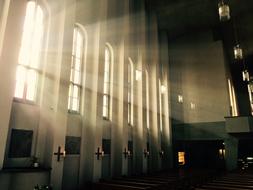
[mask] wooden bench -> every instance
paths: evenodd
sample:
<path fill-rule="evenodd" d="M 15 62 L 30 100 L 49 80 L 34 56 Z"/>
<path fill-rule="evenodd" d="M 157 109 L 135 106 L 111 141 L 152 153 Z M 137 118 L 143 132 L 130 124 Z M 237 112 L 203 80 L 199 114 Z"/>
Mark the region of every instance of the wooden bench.
<path fill-rule="evenodd" d="M 116 178 L 113 180 L 118 181 L 123 181 L 129 183 L 142 183 L 147 184 L 153 186 L 154 186 L 158 189 L 167 189 L 168 187 L 172 187 L 168 182 L 159 180 L 154 180 L 142 178 L 129 178 L 125 177 L 123 178 Z"/>
<path fill-rule="evenodd" d="M 247 185 L 240 183 L 235 183 L 237 184 L 233 183 L 235 184 L 231 183 L 227 183 L 214 181 L 214 182 L 207 183 L 207 185 L 214 185 L 226 187 L 235 187 L 235 188 L 239 187 L 237 188 L 241 187 L 249 189 L 252 189 L 253 190 L 253 185 Z"/>
<path fill-rule="evenodd" d="M 140 187 L 127 185 L 115 184 L 106 183 L 98 182 L 99 183 L 94 183 L 92 186 L 92 190 L 152 190 L 152 188 L 150 187 Z"/>
<path fill-rule="evenodd" d="M 210 190 L 215 190 L 213 189 L 220 190 L 253 190 L 253 175 L 247 175 L 241 174 L 231 173 L 224 176 L 219 179 L 215 179 L 210 182 L 205 183 L 205 184 L 195 188 L 195 190 L 205 190 L 203 189 Z"/>
<path fill-rule="evenodd" d="M 150 187 L 152 189 L 162 190 L 163 189 L 161 185 L 162 184 L 156 184 L 149 182 L 150 183 L 144 182 L 138 182 L 132 181 L 128 181 L 121 179 L 123 180 L 115 180 L 111 179 L 113 180 L 101 180 L 100 182 L 104 183 L 115 184 L 124 185 L 138 187 L 145 187 L 143 188 Z"/>
<path fill-rule="evenodd" d="M 214 182 L 219 183 L 232 184 L 236 184 L 249 185 L 253 185 L 253 182 L 241 181 L 228 180 L 220 179 L 216 179 L 218 180 L 214 180 Z"/>
<path fill-rule="evenodd" d="M 213 185 L 204 185 L 199 188 L 194 188 L 197 190 L 197 189 L 201 189 L 216 190 L 253 190 L 251 189 L 250 189 L 242 187 L 236 187 L 232 186 L 226 187 L 221 185 L 221 186 L 215 184 Z"/>
<path fill-rule="evenodd" d="M 210 176 L 208 172 L 202 172 L 204 171 L 200 172 L 192 172 L 180 173 L 180 176 L 178 172 L 173 173 L 169 172 L 164 172 L 146 175 L 135 176 L 127 177 L 120 177 L 109 179 L 103 179 L 99 181 L 101 182 L 95 183 L 93 185 L 93 190 L 97 190 L 101 189 L 106 190 L 158 190 L 164 190 L 193 189 L 193 184 L 195 185 L 199 183 Z M 202 188 L 206 189 L 205 187 Z M 198 187 L 201 188 L 203 187 Z"/>

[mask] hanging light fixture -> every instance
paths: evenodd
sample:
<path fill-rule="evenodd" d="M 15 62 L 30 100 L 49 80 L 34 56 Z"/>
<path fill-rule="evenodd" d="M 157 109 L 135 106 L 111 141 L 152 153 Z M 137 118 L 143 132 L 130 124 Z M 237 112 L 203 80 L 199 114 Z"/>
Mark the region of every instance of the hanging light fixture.
<path fill-rule="evenodd" d="M 218 5 L 218 9 L 220 21 L 226 21 L 230 19 L 230 9 L 228 5 L 223 2 L 225 1 L 221 0 Z"/>
<path fill-rule="evenodd" d="M 242 49 L 238 43 L 234 48 L 234 57 L 236 60 L 240 60 L 243 59 L 243 53 Z"/>
<path fill-rule="evenodd" d="M 242 71 L 243 79 L 243 81 L 249 81 L 250 79 L 249 74 L 247 70 L 243 70 L 245 71 Z"/>
<path fill-rule="evenodd" d="M 164 94 L 165 94 L 165 93 L 167 89 L 165 85 L 161 85 L 161 93 Z"/>
<path fill-rule="evenodd" d="M 142 71 L 140 70 L 136 70 L 135 72 L 136 76 L 135 74 L 136 78 L 136 81 L 140 81 L 142 78 Z"/>

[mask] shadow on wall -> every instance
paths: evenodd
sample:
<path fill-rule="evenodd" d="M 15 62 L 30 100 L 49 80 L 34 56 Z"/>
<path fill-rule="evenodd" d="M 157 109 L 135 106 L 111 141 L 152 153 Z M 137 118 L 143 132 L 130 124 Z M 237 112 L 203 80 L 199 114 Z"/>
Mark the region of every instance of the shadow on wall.
<path fill-rule="evenodd" d="M 205 122 L 197 123 L 181 124 L 177 121 L 178 122 L 173 121 L 172 128 L 173 140 L 202 140 L 200 139 L 207 140 L 211 140 L 224 139 L 229 138 L 229 136 L 226 132 L 225 125 L 225 121 L 215 122 Z"/>

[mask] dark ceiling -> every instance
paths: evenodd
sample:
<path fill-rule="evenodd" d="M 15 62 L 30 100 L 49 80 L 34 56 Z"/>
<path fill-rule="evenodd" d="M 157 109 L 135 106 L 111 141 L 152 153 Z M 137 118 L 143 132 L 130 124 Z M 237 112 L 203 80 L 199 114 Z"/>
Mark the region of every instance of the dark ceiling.
<path fill-rule="evenodd" d="M 146 0 L 146 6 L 149 11 L 155 11 L 158 18 L 159 29 L 167 30 L 169 38 L 173 38 L 183 34 L 187 32 L 193 32 L 197 30 L 202 30 L 209 29 L 213 27 L 216 27 L 220 24 L 218 14 L 218 4 L 219 0 Z M 253 12 L 253 0 L 230 0 L 226 2 L 230 5 L 231 15 L 233 18 L 240 17 L 240 15 L 249 13 Z"/>
<path fill-rule="evenodd" d="M 173 40 L 179 38 L 183 35 L 190 33 L 197 33 L 204 31 L 212 31 L 213 33 L 214 40 L 222 40 L 226 63 L 231 72 L 233 82 L 238 98 L 240 114 L 245 115 L 250 115 L 251 113 L 248 100 L 248 91 L 247 86 L 242 79 L 241 70 L 247 69 L 252 77 L 253 75 L 253 0 L 223 0 L 229 5 L 231 18 L 229 21 L 224 22 L 220 22 L 218 12 L 218 6 L 219 0 L 146 0 L 146 9 L 151 12 L 155 12 L 157 16 L 158 24 L 159 29 L 167 32 L 169 42 L 172 44 Z M 244 59 L 237 62 L 234 58 L 233 47 L 239 43 L 243 49 Z"/>

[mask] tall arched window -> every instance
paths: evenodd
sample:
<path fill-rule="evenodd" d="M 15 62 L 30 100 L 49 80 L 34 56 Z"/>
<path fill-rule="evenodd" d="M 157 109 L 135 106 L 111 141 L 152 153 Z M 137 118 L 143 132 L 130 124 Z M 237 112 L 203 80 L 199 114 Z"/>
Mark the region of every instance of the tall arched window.
<path fill-rule="evenodd" d="M 162 91 L 162 86 L 160 78 L 158 82 L 159 82 L 158 93 L 159 91 L 159 113 L 160 125 L 160 129 L 162 132 L 163 128 L 163 106 Z"/>
<path fill-rule="evenodd" d="M 131 59 L 132 58 L 129 58 L 128 69 L 128 124 L 132 126 L 133 126 L 133 88 L 134 74 L 133 63 Z"/>
<path fill-rule="evenodd" d="M 82 32 L 80 28 L 79 27 L 75 27 L 74 29 L 73 40 L 72 56 L 71 63 L 71 67 L 70 82 L 69 87 L 68 106 L 68 110 L 71 112 L 75 112 L 79 113 L 80 111 L 81 94 L 82 88 L 82 71 L 83 65 L 84 45 L 84 37 Z"/>
<path fill-rule="evenodd" d="M 40 51 L 41 50 L 43 33 L 44 29 L 43 24 L 43 12 L 40 6 L 34 1 L 30 1 L 27 3 L 26 14 L 23 29 L 22 41 L 18 60 L 18 64 L 16 72 L 16 78 L 15 97 L 21 99 L 31 101 L 36 101 L 36 97 L 38 84 L 39 73 Z"/>
<path fill-rule="evenodd" d="M 229 78 L 228 80 L 228 84 L 229 92 L 230 102 L 231 116 L 238 116 L 237 104 L 235 94 L 234 87 Z M 249 86 L 248 87 L 249 89 Z"/>
<path fill-rule="evenodd" d="M 111 71 L 112 57 L 112 53 L 107 44 L 105 47 L 105 52 L 104 69 L 104 81 L 103 98 L 103 112 L 102 114 L 104 119 L 109 119 L 110 107 L 110 92 L 111 86 L 110 82 L 111 78 Z"/>
<path fill-rule="evenodd" d="M 147 125 L 146 123 L 148 130 L 150 126 L 148 125 L 150 125 L 149 118 L 149 77 L 148 72 L 149 71 L 145 70 L 146 87 L 146 121 Z"/>

